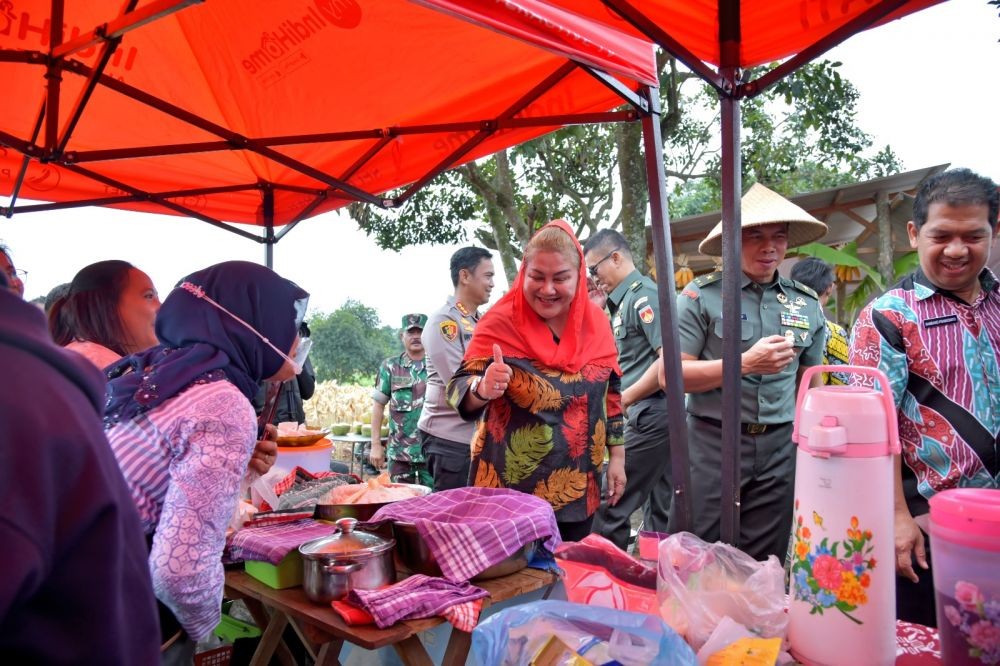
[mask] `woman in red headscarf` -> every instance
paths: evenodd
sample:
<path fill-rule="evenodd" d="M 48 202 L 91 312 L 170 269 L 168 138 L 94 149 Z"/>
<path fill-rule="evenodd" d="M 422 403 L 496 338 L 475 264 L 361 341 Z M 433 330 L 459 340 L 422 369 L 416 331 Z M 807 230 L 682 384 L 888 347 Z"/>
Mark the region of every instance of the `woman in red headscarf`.
<path fill-rule="evenodd" d="M 587 535 L 600 501 L 599 474 L 608 448 L 610 460 L 607 473 L 609 501 L 612 505 L 620 499 L 625 483 L 619 363 L 612 333 L 606 314 L 589 300 L 582 249 L 567 222 L 558 219 L 545 226 L 529 241 L 518 276 L 511 290 L 481 318 L 462 363 L 448 385 L 449 402 L 466 418 L 480 420 L 472 442 L 470 480 L 474 486 L 511 488 L 539 496 L 552 504 L 563 540 L 577 541 Z"/>

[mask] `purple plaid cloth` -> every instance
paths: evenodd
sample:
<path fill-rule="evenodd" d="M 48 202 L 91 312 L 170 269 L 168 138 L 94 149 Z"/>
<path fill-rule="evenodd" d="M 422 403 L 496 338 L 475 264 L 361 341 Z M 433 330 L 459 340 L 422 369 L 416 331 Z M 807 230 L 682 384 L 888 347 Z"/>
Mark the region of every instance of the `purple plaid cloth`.
<path fill-rule="evenodd" d="M 425 618 L 438 616 L 445 610 L 457 604 L 473 601 L 488 596 L 488 592 L 467 582 L 456 583 L 439 578 L 417 574 L 391 586 L 376 590 L 350 590 L 349 601 L 362 608 L 370 614 L 379 628 L 386 628 L 401 620 L 411 618 Z"/>
<path fill-rule="evenodd" d="M 337 529 L 332 525 L 309 518 L 292 522 L 260 527 L 249 527 L 238 530 L 230 537 L 227 546 L 230 561 L 236 562 L 246 560 L 262 561 L 277 565 L 291 551 L 304 543 L 333 534 Z"/>
<path fill-rule="evenodd" d="M 467 487 L 443 491 L 386 505 L 374 515 L 371 522 L 389 519 L 414 523 L 418 532 L 435 558 L 445 578 L 451 581 L 467 581 L 479 573 L 519 551 L 524 545 L 539 539 L 546 539 L 545 545 L 552 552 L 561 542 L 555 516 L 550 504 L 541 498 L 514 490 Z"/>

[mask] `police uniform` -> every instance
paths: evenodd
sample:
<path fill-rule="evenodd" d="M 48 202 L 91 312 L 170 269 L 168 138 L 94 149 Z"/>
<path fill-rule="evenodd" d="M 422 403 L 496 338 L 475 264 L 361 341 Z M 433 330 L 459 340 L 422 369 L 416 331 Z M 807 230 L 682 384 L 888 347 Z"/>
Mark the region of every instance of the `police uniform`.
<path fill-rule="evenodd" d="M 741 272 L 741 352 L 747 351 L 761 338 L 777 334 L 792 338 L 797 357 L 781 373 L 744 375 L 741 380 L 741 429 L 740 460 L 741 480 L 739 548 L 760 560 L 770 554 L 785 557 L 792 516 L 795 460 L 791 437 L 799 367 L 821 364 L 825 345 L 825 318 L 815 292 L 799 282 L 779 276 L 768 284 L 758 284 Z M 693 532 L 708 542 L 720 539 L 721 465 L 721 424 L 722 388 L 689 394 L 687 400 Z M 678 327 L 681 353 L 703 360 L 722 359 L 722 272 L 717 272 L 694 279 L 678 296 Z"/>
<path fill-rule="evenodd" d="M 664 392 L 658 391 L 628 406 L 624 431 L 626 487 L 623 495 L 614 507 L 603 502 L 595 521 L 594 530 L 624 549 L 628 543 L 631 514 L 649 499 L 645 517 L 645 528 L 666 533 L 671 495 L 667 414 Z M 636 383 L 657 359 L 661 341 L 657 284 L 634 269 L 609 295 L 607 300 L 622 373 L 623 390 Z"/>
<path fill-rule="evenodd" d="M 422 450 L 432 477 L 435 491 L 467 486 L 471 459 L 470 445 L 476 425 L 474 421 L 466 421 L 447 403 L 446 388 L 449 381 L 460 365 L 479 318 L 479 311 L 471 311 L 458 301 L 455 296 L 450 296 L 443 307 L 432 314 L 424 330 L 423 339 L 427 362 L 427 394 L 418 427 Z"/>
<path fill-rule="evenodd" d="M 417 435 L 417 427 L 426 392 L 427 372 L 425 359 L 413 360 L 405 351 L 399 355 L 385 359 L 378 370 L 372 395 L 373 400 L 383 405 L 389 404 L 389 438 L 386 455 L 390 477 L 395 482 L 416 483 L 430 486 L 431 480 Z M 425 315 L 410 314 L 403 317 L 403 330 L 418 327 L 423 329 L 427 319 Z"/>

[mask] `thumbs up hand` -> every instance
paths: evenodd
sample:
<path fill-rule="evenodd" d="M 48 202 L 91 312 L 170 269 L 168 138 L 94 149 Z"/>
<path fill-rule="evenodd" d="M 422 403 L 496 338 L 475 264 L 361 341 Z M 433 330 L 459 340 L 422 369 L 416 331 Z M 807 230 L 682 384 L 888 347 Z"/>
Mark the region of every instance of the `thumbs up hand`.
<path fill-rule="evenodd" d="M 493 350 L 494 358 L 493 363 L 488 366 L 485 372 L 477 393 L 491 401 L 503 395 L 507 388 L 511 377 L 511 368 L 504 363 L 502 351 L 498 344 L 493 344 Z"/>

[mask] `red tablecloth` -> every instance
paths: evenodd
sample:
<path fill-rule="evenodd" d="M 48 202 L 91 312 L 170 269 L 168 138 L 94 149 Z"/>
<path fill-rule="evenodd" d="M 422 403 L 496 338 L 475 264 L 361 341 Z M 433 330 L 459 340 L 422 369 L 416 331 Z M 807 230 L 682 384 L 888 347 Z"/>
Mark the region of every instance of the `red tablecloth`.
<path fill-rule="evenodd" d="M 898 621 L 896 631 L 897 653 L 896 666 L 922 666 L 941 663 L 941 648 L 937 630 L 926 626 Z"/>

